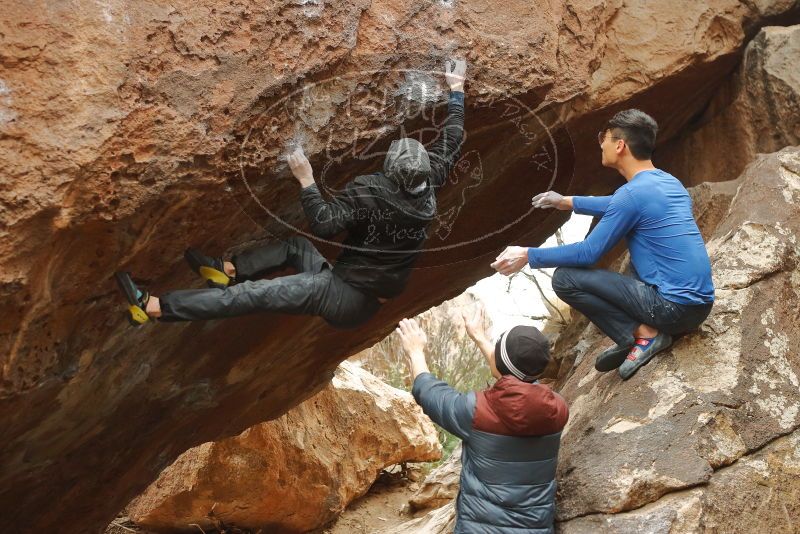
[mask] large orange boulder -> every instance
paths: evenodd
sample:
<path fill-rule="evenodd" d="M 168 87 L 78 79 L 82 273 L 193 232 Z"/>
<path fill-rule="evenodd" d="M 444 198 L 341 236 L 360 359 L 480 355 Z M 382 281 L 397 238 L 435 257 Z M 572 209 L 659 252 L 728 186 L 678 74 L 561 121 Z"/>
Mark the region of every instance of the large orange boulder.
<path fill-rule="evenodd" d="M 161 532 L 186 531 L 193 523 L 208 531 L 216 525 L 274 532 L 306 532 L 321 527 L 335 518 L 347 504 L 367 491 L 383 468 L 407 461 L 433 461 L 440 458 L 441 452 L 436 429 L 408 393 L 392 388 L 353 364 L 345 362 L 339 366 L 331 383 L 319 393 L 275 420 L 252 427 L 236 437 L 197 446 L 185 452 L 127 507 L 129 517 L 140 526 Z"/>
<path fill-rule="evenodd" d="M 796 1 L 670 0 L 655 2 L 510 0 L 499 9 L 491 0 L 220 1 L 215 0 L 20 2 L 6 2 L 0 12 L 0 369 L 0 531 L 85 532 L 103 526 L 186 449 L 237 434 L 258 423 L 277 417 L 326 386 L 339 362 L 384 337 L 399 320 L 456 295 L 490 271 L 489 262 L 505 244 L 540 244 L 563 220 L 563 214 L 531 211 L 529 197 L 547 188 L 576 193 L 607 193 L 620 178 L 600 165 L 594 133 L 609 115 L 622 107 L 640 106 L 658 118 L 666 143 L 698 115 L 739 62 L 745 44 L 764 24 L 796 19 Z M 333 190 L 357 174 L 377 170 L 390 140 L 404 134 L 431 141 L 443 111 L 442 62 L 452 55 L 468 58 L 467 135 L 461 162 L 440 196 L 440 216 L 406 292 L 360 329 L 339 332 L 317 319 L 271 315 L 193 324 L 159 324 L 132 331 L 120 316 L 121 302 L 110 276 L 118 268 L 134 272 L 157 294 L 171 288 L 199 286 L 180 255 L 186 245 L 195 245 L 214 254 L 228 254 L 251 243 L 307 230 L 283 156 L 292 145 L 303 144 L 322 184 Z M 339 247 L 333 242 L 319 245 L 332 258 Z"/>

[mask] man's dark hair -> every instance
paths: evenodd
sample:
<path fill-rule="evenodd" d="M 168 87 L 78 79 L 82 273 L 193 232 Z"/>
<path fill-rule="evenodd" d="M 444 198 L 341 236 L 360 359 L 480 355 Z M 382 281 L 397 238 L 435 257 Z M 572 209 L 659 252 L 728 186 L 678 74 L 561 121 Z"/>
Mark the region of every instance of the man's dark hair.
<path fill-rule="evenodd" d="M 604 131 L 612 130 L 612 135 L 617 135 L 625 140 L 633 156 L 638 160 L 646 160 L 651 159 L 658 130 L 658 126 L 655 120 L 647 114 L 637 109 L 628 109 L 619 112 L 612 117 L 606 124 Z"/>

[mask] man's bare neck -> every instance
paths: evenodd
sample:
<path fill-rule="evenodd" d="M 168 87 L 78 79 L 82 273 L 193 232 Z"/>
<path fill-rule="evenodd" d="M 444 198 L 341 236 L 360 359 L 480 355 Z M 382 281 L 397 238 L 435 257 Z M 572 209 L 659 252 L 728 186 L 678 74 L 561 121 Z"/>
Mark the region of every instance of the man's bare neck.
<path fill-rule="evenodd" d="M 635 160 L 632 163 L 621 166 L 618 170 L 629 183 L 639 172 L 651 170 L 656 170 L 656 169 L 651 160 Z"/>

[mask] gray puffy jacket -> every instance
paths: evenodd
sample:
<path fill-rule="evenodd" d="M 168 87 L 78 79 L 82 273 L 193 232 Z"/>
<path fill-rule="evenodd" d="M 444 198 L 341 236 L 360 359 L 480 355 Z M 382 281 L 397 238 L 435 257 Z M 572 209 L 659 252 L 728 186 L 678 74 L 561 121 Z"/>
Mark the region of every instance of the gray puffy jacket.
<path fill-rule="evenodd" d="M 563 398 L 545 385 L 525 383 L 511 376 L 504 376 L 490 389 L 480 392 L 460 393 L 427 372 L 416 377 L 412 392 L 418 403 L 433 421 L 463 440 L 461 484 L 456 506 L 457 514 L 455 533 L 506 534 L 553 533 L 554 529 L 556 486 L 555 476 L 561 431 L 568 420 L 568 408 Z"/>

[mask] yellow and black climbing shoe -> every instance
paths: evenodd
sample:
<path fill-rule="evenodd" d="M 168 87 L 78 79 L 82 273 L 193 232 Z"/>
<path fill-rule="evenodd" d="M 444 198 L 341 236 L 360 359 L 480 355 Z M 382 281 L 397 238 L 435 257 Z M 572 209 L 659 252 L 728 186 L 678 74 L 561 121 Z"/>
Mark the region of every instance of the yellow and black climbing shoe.
<path fill-rule="evenodd" d="M 115 272 L 115 278 L 127 301 L 128 307 L 126 311 L 126 316 L 131 325 L 136 326 L 140 326 L 149 320 L 146 310 L 146 305 L 149 299 L 149 292 L 139 289 L 127 272 Z"/>
<path fill-rule="evenodd" d="M 224 266 L 222 258 L 214 258 L 206 256 L 197 250 L 192 248 L 187 248 L 184 254 L 184 256 L 190 267 L 204 279 L 209 287 L 224 289 L 231 283 L 231 279 L 224 271 Z"/>

